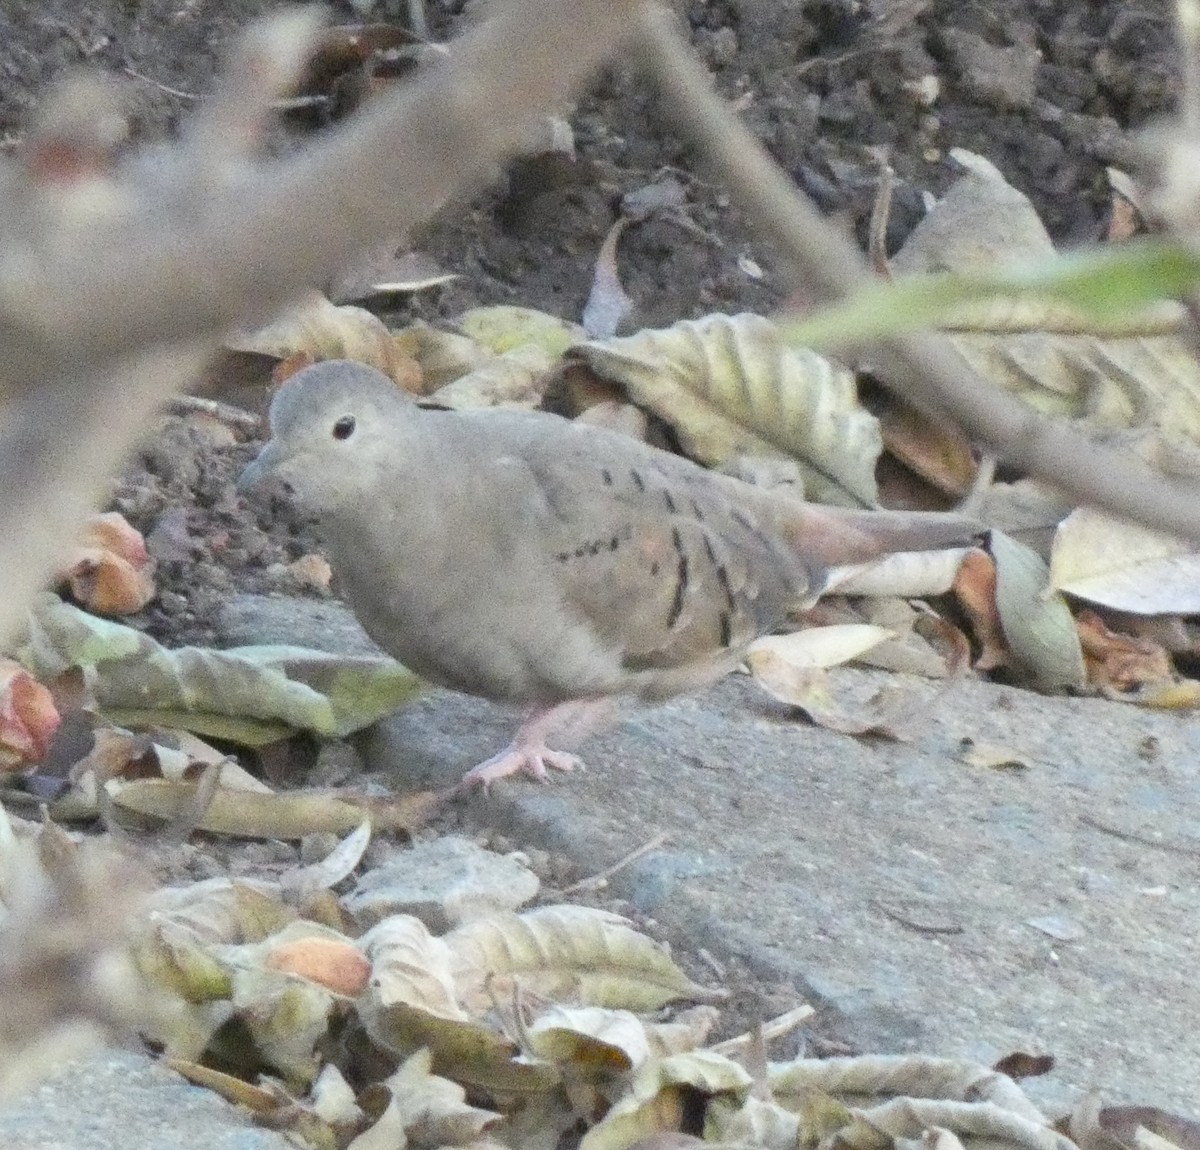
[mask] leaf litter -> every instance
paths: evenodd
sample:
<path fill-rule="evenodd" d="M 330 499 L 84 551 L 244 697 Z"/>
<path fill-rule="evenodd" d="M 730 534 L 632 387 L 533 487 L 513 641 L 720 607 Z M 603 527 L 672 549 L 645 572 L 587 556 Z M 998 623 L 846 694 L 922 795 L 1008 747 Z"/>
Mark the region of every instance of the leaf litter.
<path fill-rule="evenodd" d="M 589 1147 L 621 1147 L 680 1131 L 754 1145 L 902 1147 L 917 1136 L 946 1150 L 995 1144 L 1061 1150 L 1075 1145 L 1044 1118 L 1009 1078 L 979 1067 L 922 1058 L 797 1059 L 768 1064 L 752 1038 L 738 1056 L 704 1046 L 712 1017 L 661 1014 L 673 1002 L 720 1000 L 719 989 L 695 984 L 659 945 L 618 916 L 570 904 L 485 916 L 437 936 L 416 917 L 394 914 L 359 934 L 335 889 L 352 883 L 372 832 L 417 831 L 434 809 L 427 795 L 410 807 L 345 792 L 275 792 L 237 773 L 219 750 L 178 743 L 180 731 L 259 748 L 302 729 L 339 737 L 399 707 L 416 692 L 411 675 L 379 660 L 337 660 L 294 649 L 168 651 L 137 631 L 48 599 L 38 606 L 8 697 L 36 694 L 37 680 L 81 672 L 92 697 L 97 743 L 70 780 L 75 818 L 117 813 L 159 821 L 188 817 L 185 831 L 269 838 L 347 835 L 326 857 L 275 882 L 216 880 L 157 894 L 130 951 L 158 1009 L 142 1031 L 168 1051 L 172 1064 L 313 1146 L 549 1144 L 567 1134 Z M 289 318 L 230 342 L 244 352 L 300 362 L 343 355 L 377 365 L 405 388 L 446 406 L 539 405 L 561 400 L 569 371 L 583 369 L 611 409 L 663 424 L 688 454 L 712 466 L 752 456 L 791 461 L 811 498 L 869 507 L 885 493 L 878 470 L 885 451 L 940 495 L 960 496 L 975 477 L 969 450 L 907 413 L 879 418 L 859 399 L 854 374 L 834 361 L 789 344 L 782 329 L 761 317 L 715 315 L 621 338 L 612 334 L 627 302 L 616 288 L 616 230 L 598 268 L 605 322 L 589 331 L 524 308 L 476 309 L 452 333 L 418 325 L 393 333 L 371 313 L 312 297 Z M 1158 564 L 1177 558 L 1170 546 L 1138 552 L 1116 526 L 1073 541 L 1073 513 L 1050 556 L 996 531 L 986 549 L 843 586 L 905 600 L 956 593 L 977 648 L 977 669 L 1008 664 L 1045 686 L 1177 689 L 1165 652 L 1112 630 L 1100 615 L 1072 615 L 1069 594 L 1103 607 L 1187 614 L 1190 601 L 1172 597 Z M 1190 396 L 1168 364 L 1155 387 L 1141 386 L 1141 363 L 1093 343 L 1071 349 L 1068 376 L 1052 374 L 1063 352 L 1001 336 L 986 347 L 1017 374 L 1035 407 L 1041 390 L 1077 396 L 1081 369 L 1105 377 L 1091 415 L 1193 431 Z M 747 660 L 762 682 L 790 700 L 821 697 L 811 673 L 861 654 L 893 633 L 872 623 L 767 639 Z M 148 592 L 144 546 L 123 554 L 116 523 L 87 540 L 104 554 L 76 558 L 65 579 L 91 611 L 114 611 L 105 570 L 129 564 L 130 604 Z M 1144 1113 L 1126 1145 L 1186 1145 L 1181 1127 Z M 55 732 L 49 725 L 11 737 L 18 770 L 38 759 Z M 1118 541 L 1140 583 L 1092 564 Z M 841 731 L 885 729 L 824 707 L 810 708 Z M 1005 748 L 977 748 L 976 764 L 1004 767 L 1023 761 Z M 141 737 L 115 723 L 154 730 Z M 1052 529 L 1070 508 L 1044 520 Z M 1073 1124 L 1090 1133 L 1100 1119 Z"/>

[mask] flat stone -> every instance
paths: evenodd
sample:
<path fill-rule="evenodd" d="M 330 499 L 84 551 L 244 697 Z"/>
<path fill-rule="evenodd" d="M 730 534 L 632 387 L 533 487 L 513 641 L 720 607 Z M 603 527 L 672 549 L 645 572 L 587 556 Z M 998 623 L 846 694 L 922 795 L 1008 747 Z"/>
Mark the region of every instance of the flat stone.
<path fill-rule="evenodd" d="M 565 853 L 586 873 L 601 870 L 665 830 L 671 845 L 617 873 L 610 885 L 686 943 L 803 987 L 839 1036 L 865 1052 L 942 1054 L 988 1064 L 1015 1049 L 1054 1054 L 1054 1073 L 1024 1085 L 1055 1116 L 1095 1086 L 1106 1105 L 1149 1104 L 1200 1117 L 1195 1075 L 1200 1062 L 1200 988 L 1193 976 L 1200 907 L 1200 727 L 1191 716 L 1156 712 L 1096 699 L 1050 697 L 979 681 L 935 684 L 894 674 L 842 669 L 832 675 L 834 692 L 863 702 L 885 685 L 910 691 L 908 742 L 858 739 L 813 727 L 736 675 L 703 694 L 630 713 L 624 725 L 583 745 L 588 772 L 554 777 L 550 786 L 506 778 L 472 801 L 472 814 L 513 841 Z M 516 714 L 461 695 L 433 691 L 380 726 L 360 745 L 369 768 L 390 772 L 398 789 L 448 785 L 511 738 Z M 1016 772 L 968 766 L 961 756 L 967 738 L 1010 747 L 1030 767 Z M 1032 923 L 1070 924 L 1055 937 Z"/>
<path fill-rule="evenodd" d="M 466 921 L 517 908 L 534 899 L 541 885 L 536 875 L 516 857 L 491 852 L 460 836 L 446 835 L 433 840 L 419 842 L 397 854 L 387 862 L 368 871 L 343 901 L 363 929 L 392 914 L 410 914 L 422 920 L 432 933 L 440 934 Z"/>
<path fill-rule="evenodd" d="M 294 1150 L 294 1144 L 280 1133 L 255 1126 L 248 1115 L 209 1090 L 194 1086 L 143 1054 L 125 1050 L 103 1050 L 64 1066 L 30 1093 L 0 1108 L 0 1145 L 6 1150 L 164 1150 L 169 1147 L 202 1147 L 206 1150 Z"/>

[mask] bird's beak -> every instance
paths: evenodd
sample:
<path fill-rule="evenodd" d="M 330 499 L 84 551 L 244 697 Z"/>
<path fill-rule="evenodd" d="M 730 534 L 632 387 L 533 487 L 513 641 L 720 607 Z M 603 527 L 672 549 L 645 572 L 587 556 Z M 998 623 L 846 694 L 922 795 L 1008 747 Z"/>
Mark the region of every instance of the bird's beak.
<path fill-rule="evenodd" d="M 236 492 L 241 495 L 246 495 L 272 475 L 281 460 L 276 444 L 272 441 L 267 443 L 251 463 L 243 471 L 236 482 Z"/>

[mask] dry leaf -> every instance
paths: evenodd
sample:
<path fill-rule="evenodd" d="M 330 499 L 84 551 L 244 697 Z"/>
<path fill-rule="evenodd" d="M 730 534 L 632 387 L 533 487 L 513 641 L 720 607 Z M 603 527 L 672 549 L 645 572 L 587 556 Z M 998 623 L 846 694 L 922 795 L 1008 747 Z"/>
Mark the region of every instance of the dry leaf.
<path fill-rule="evenodd" d="M 996 566 L 991 556 L 978 548 L 968 553 L 959 568 L 953 589 L 956 596 L 971 622 L 974 637 L 981 651 L 974 664 L 977 669 L 984 671 L 1007 665 L 1011 655 L 998 612 L 996 596 Z"/>
<path fill-rule="evenodd" d="M 1057 589 L 1101 605 L 1136 614 L 1200 614 L 1200 553 L 1182 540 L 1116 519 L 1089 508 L 1076 509 L 1060 523 L 1055 535 L 1050 567 L 1051 583 Z"/>
<path fill-rule="evenodd" d="M 375 925 L 360 938 L 359 943 L 372 964 L 371 992 L 379 1010 L 399 1004 L 411 1005 L 448 1019 L 465 1020 L 468 1014 L 459 1005 L 452 968 L 452 954 L 444 941 L 433 936 L 419 919 L 408 915 L 392 915 Z"/>
<path fill-rule="evenodd" d="M 196 821 L 195 829 L 237 837 L 295 840 L 320 831 L 344 834 L 356 829 L 366 817 L 375 829 L 413 833 L 430 818 L 444 798 L 428 791 L 392 797 L 359 796 L 343 791 L 291 791 L 280 793 L 257 793 L 218 787 L 211 801 Z M 160 779 L 143 779 L 126 782 L 115 780 L 106 785 L 116 810 L 166 821 L 174 819 L 194 800 L 197 783 Z"/>
<path fill-rule="evenodd" d="M 552 1006 L 540 1014 L 526 1029 L 530 1052 L 545 1060 L 558 1064 L 579 1077 L 599 1077 L 635 1070 L 649 1059 L 651 1051 L 646 1025 L 632 1012 L 594 1007 L 573 1007 Z"/>
<path fill-rule="evenodd" d="M 262 746 L 286 737 L 295 727 L 330 735 L 346 735 L 397 709 L 421 689 L 417 677 L 387 657 L 339 657 L 320 652 L 284 647 L 249 647 L 222 651 L 191 647 L 168 650 L 142 632 L 119 623 L 93 616 L 49 596 L 41 597 L 31 613 L 28 641 L 18 652 L 22 662 L 40 677 L 51 679 L 74 667 L 87 667 L 96 701 L 104 716 L 123 726 L 184 728 L 229 741 Z"/>
<path fill-rule="evenodd" d="M 831 667 L 846 663 L 888 639 L 894 637 L 894 632 L 882 627 L 865 624 L 843 624 L 831 626 L 811 627 L 790 634 L 766 636 L 754 641 L 747 650 L 746 661 L 753 675 L 762 683 L 761 676 L 778 685 L 780 669 L 776 659 L 800 671 Z"/>
<path fill-rule="evenodd" d="M 262 354 L 285 360 L 299 353 L 308 353 L 316 361 L 348 359 L 374 366 L 407 391 L 420 394 L 422 387 L 421 371 L 417 363 L 377 317 L 363 309 L 350 306 L 336 306 L 320 293 L 310 293 L 302 303 L 267 326 L 252 332 L 237 333 L 226 341 L 226 347 L 234 351 Z"/>
<path fill-rule="evenodd" d="M 10 659 L 0 657 L 0 770 L 19 770 L 44 758 L 59 727 L 61 720 L 51 692 L 18 663 Z"/>
<path fill-rule="evenodd" d="M 473 1010 L 485 1009 L 495 996 L 503 1000 L 511 996 L 514 982 L 519 981 L 524 991 L 549 999 L 579 1001 L 592 1005 L 643 1012 L 658 1009 L 669 1002 L 681 999 L 710 1000 L 723 995 L 690 981 L 660 945 L 639 932 L 621 917 L 583 906 L 561 905 L 537 908 L 520 914 L 500 914 L 463 924 L 447 934 L 444 941 L 450 949 L 460 1001 Z"/>
<path fill-rule="evenodd" d="M 409 1143 L 418 1146 L 438 1147 L 469 1146 L 502 1117 L 499 1113 L 470 1106 L 465 1102 L 465 1090 L 458 1083 L 432 1073 L 433 1059 L 430 1050 L 421 1050 L 407 1058 L 397 1071 L 382 1082 L 366 1088 L 364 1103 L 369 1106 L 375 1094 L 386 1092 L 390 1095 L 389 1109 L 394 1108 Z"/>
<path fill-rule="evenodd" d="M 888 395 L 871 406 L 880 422 L 883 443 L 886 450 L 912 471 L 945 494 L 958 498 L 965 496 L 971 489 L 978 468 L 970 442 L 956 429 L 935 423 L 922 413 Z"/>
<path fill-rule="evenodd" d="M 1002 532 L 993 530 L 990 539 L 990 548 L 996 567 L 996 608 L 1008 646 L 1039 684 L 1048 688 L 1082 685 L 1086 678 L 1085 662 L 1073 619 L 1061 595 L 1052 592 L 1048 586 L 1049 573 L 1047 567 L 1033 551 L 1013 541 Z"/>
<path fill-rule="evenodd" d="M 1095 612 L 1083 610 L 1075 622 L 1087 664 L 1089 682 L 1119 693 L 1129 692 L 1148 684 L 1175 683 L 1174 669 L 1170 657 L 1160 645 L 1148 639 L 1121 634 L 1109 629 Z"/>
<path fill-rule="evenodd" d="M 302 977 L 319 984 L 335 993 L 348 997 L 356 997 L 365 989 L 371 974 L 371 964 L 361 950 L 348 940 L 319 937 L 307 937 L 280 942 L 266 954 L 265 963 L 266 968 Z"/>
<path fill-rule="evenodd" d="M 480 366 L 439 388 L 430 395 L 430 400 L 438 405 L 457 410 L 466 410 L 484 407 L 507 406 L 534 409 L 541 405 L 554 359 L 544 348 L 532 343 L 514 348 L 490 359 Z"/>
<path fill-rule="evenodd" d="M 634 402 L 648 408 L 673 427 L 688 454 L 708 465 L 720 465 L 736 455 L 789 455 L 803 467 L 805 489 L 818 501 L 854 506 L 876 503 L 875 465 L 883 448 L 877 421 L 858 404 L 853 374 L 810 351 L 786 346 L 774 324 L 761 316 L 715 314 L 696 321 L 684 321 L 664 330 L 645 330 L 631 337 L 580 344 L 571 351 L 598 375 L 623 385 Z"/>
<path fill-rule="evenodd" d="M 753 1084 L 750 1075 L 738 1064 L 723 1056 L 706 1051 L 695 1051 L 648 1062 L 634 1075 L 628 1089 L 603 1119 L 585 1134 L 579 1150 L 623 1150 L 639 1139 L 665 1132 L 679 1132 L 685 1111 L 685 1099 L 728 1097 L 738 1106 L 746 1099 Z"/>
<path fill-rule="evenodd" d="M 525 307 L 498 305 L 471 309 L 459 316 L 458 327 L 468 337 L 495 355 L 501 355 L 518 348 L 533 346 L 539 347 L 553 359 L 557 359 L 570 347 L 586 337 L 586 332 L 580 326 L 538 310 Z"/>
<path fill-rule="evenodd" d="M 621 282 L 617 261 L 617 250 L 620 237 L 629 221 L 626 217 L 620 217 L 611 227 L 602 244 L 595 266 L 592 288 L 582 314 L 583 326 L 590 338 L 600 339 L 616 335 L 623 318 L 633 309 L 633 300 L 627 295 Z"/>
<path fill-rule="evenodd" d="M 464 335 L 444 331 L 419 321 L 393 334 L 397 345 L 420 366 L 425 394 L 434 391 L 474 370 L 493 358 L 493 353 L 476 340 Z"/>
<path fill-rule="evenodd" d="M 73 598 L 90 610 L 107 615 L 132 614 L 142 609 L 155 596 L 154 563 L 147 551 L 144 539 L 119 513 L 96 514 L 87 522 L 81 539 L 59 572 L 59 579 L 68 583 Z"/>
<path fill-rule="evenodd" d="M 867 562 L 834 568 L 829 572 L 828 588 L 847 595 L 896 596 L 907 599 L 931 597 L 949 592 L 954 585 L 963 562 L 974 549 L 965 547 L 922 551 L 898 552 Z"/>

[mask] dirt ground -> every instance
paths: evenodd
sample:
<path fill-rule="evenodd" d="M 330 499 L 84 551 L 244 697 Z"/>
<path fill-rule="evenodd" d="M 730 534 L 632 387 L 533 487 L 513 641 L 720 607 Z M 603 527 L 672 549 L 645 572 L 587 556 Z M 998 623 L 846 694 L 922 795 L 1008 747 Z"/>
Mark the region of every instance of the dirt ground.
<path fill-rule="evenodd" d="M 1102 0 L 1070 5 L 1044 0 L 1001 0 L 987 5 L 941 0 L 693 0 L 679 5 L 720 88 L 798 184 L 863 235 L 882 155 L 898 176 L 889 246 L 896 248 L 919 217 L 924 193 L 939 194 L 956 176 L 947 152 L 955 146 L 983 154 L 1032 199 L 1057 242 L 1071 246 L 1103 235 L 1111 202 L 1106 167 L 1132 168 L 1137 151 L 1134 132 L 1169 108 L 1174 66 L 1169 3 Z M 447 318 L 478 304 L 516 303 L 577 320 L 589 291 L 596 252 L 617 215 L 619 199 L 668 168 L 685 187 L 690 228 L 661 217 L 630 228 L 622 241 L 621 270 L 627 292 L 641 308 L 635 326 L 657 325 L 714 311 L 771 311 L 786 290 L 721 190 L 705 182 L 678 141 L 658 126 L 651 97 L 636 75 L 616 68 L 601 78 L 570 116 L 579 157 L 573 165 L 515 164 L 493 188 L 442 213 L 413 242 L 459 279 L 446 287 L 420 294 L 394 320 Z M 245 507 L 232 482 L 257 445 L 251 436 L 202 419 L 169 417 L 149 438 L 114 490 L 114 506 L 145 534 L 158 561 L 159 597 L 134 622 L 170 644 L 210 642 L 217 608 L 234 590 L 316 594 L 287 565 L 316 546 L 302 527 L 277 507 Z M 280 6 L 263 0 L 10 0 L 0 8 L 0 131 L 10 147 L 55 75 L 82 63 L 114 71 L 128 87 L 137 133 L 146 139 L 170 132 L 210 87 L 223 44 L 252 17 Z M 754 987 L 749 975 L 739 994 L 749 1018 L 787 1003 L 777 987 Z M 429 0 L 431 34 L 448 37 L 464 17 L 462 0 Z M 738 262 L 751 257 L 765 274 L 751 279 Z M 333 4 L 336 21 L 355 20 L 349 4 Z"/>

